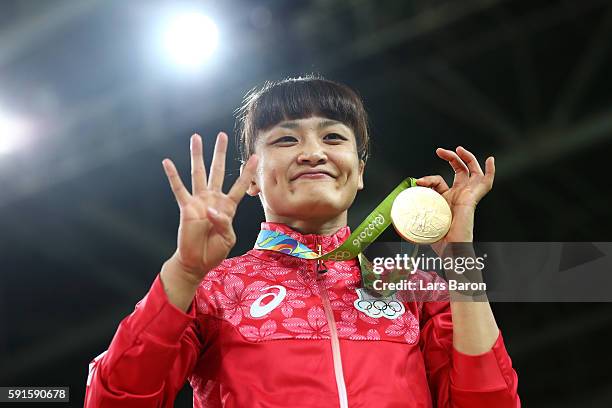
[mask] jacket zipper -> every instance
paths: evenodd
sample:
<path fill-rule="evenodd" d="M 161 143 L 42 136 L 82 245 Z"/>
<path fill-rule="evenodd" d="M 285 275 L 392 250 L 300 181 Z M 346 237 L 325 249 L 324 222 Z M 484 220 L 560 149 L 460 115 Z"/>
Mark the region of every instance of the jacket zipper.
<path fill-rule="evenodd" d="M 330 332 L 330 337 L 332 349 L 332 354 L 335 377 L 338 391 L 340 408 L 348 408 L 348 401 L 346 387 L 344 379 L 339 343 L 339 339 L 336 325 L 333 313 L 327 292 L 327 291 L 321 281 L 326 275 L 319 273 L 320 260 L 317 258 L 316 269 L 316 279 L 323 305 Z M 322 249 L 317 239 L 318 254 L 322 255 Z"/>

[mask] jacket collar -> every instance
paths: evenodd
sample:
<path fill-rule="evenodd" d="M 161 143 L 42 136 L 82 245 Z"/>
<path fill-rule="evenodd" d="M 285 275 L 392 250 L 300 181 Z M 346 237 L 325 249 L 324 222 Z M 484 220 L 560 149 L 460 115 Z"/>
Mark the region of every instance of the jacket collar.
<path fill-rule="evenodd" d="M 282 233 L 292 238 L 305 245 L 314 251 L 318 251 L 318 245 L 321 245 L 321 249 L 323 253 L 329 252 L 341 245 L 350 235 L 351 231 L 349 226 L 344 226 L 331 235 L 307 234 L 303 234 L 293 229 L 286 224 L 270 222 L 261 222 L 261 230 L 268 230 Z M 268 250 L 264 250 L 254 249 L 249 252 L 261 258 L 274 259 L 288 255 Z"/>

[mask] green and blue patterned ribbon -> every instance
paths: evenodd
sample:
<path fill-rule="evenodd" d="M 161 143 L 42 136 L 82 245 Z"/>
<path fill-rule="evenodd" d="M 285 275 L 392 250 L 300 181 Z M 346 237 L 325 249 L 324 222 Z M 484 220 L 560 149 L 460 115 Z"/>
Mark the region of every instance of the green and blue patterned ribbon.
<path fill-rule="evenodd" d="M 258 235 L 255 245 L 255 249 L 269 250 L 279 252 L 296 257 L 307 259 L 318 259 L 319 255 L 305 245 L 281 232 L 266 230 L 261 230 Z"/>

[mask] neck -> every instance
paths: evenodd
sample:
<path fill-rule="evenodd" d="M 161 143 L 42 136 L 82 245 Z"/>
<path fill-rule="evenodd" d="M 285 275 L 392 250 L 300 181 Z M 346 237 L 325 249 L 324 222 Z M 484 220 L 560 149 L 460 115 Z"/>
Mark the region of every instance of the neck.
<path fill-rule="evenodd" d="M 294 217 L 286 217 L 274 214 L 266 213 L 266 222 L 282 223 L 303 234 L 332 235 L 341 228 L 347 225 L 347 211 L 345 211 L 333 218 L 316 219 L 310 218 L 297 219 Z"/>

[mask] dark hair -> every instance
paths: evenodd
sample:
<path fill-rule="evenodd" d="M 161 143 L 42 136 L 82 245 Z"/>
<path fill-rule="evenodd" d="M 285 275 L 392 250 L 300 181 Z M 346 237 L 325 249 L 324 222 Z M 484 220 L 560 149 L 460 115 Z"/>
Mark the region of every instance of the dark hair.
<path fill-rule="evenodd" d="M 244 98 L 242 106 L 236 110 L 240 154 L 243 164 L 254 152 L 256 139 L 259 132 L 268 130 L 282 121 L 306 118 L 313 116 L 320 116 L 339 121 L 351 128 L 355 135 L 359 158 L 365 162 L 368 156 L 369 144 L 368 118 L 361 98 L 356 91 L 345 85 L 325 79 L 319 75 L 307 75 L 299 78 L 289 78 L 279 81 L 268 81 L 259 89 L 255 88 L 248 92 Z"/>

